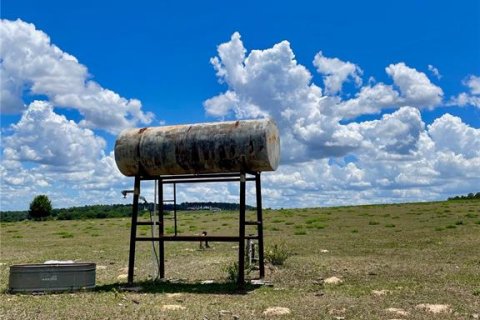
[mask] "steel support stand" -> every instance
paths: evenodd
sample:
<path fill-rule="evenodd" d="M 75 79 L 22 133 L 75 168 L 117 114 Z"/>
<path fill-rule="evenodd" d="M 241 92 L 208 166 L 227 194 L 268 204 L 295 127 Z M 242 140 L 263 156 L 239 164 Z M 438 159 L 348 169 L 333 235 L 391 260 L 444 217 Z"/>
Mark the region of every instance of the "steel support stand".
<path fill-rule="evenodd" d="M 263 229 L 263 219 L 262 204 L 261 181 L 261 176 L 259 171 L 255 175 L 256 197 L 257 215 L 257 219 L 258 223 L 257 227 L 258 241 L 259 267 L 259 271 L 260 279 L 263 279 L 265 276 L 264 253 Z"/>
<path fill-rule="evenodd" d="M 240 195 L 239 230 L 239 236 L 238 269 L 238 274 L 237 285 L 239 289 L 243 289 L 245 285 L 245 224 L 246 199 L 246 185 L 245 174 L 243 171 L 240 175 Z"/>
<path fill-rule="evenodd" d="M 165 241 L 199 241 L 238 242 L 238 274 L 237 283 L 238 289 L 245 289 L 245 243 L 246 239 L 258 239 L 260 279 L 265 277 L 262 205 L 261 182 L 260 172 L 252 173 L 247 173 L 255 177 L 247 177 L 246 172 L 211 175 L 203 175 L 197 176 L 193 175 L 175 176 L 174 179 L 170 176 L 158 176 L 158 222 L 158 237 L 137 237 L 137 225 L 152 225 L 152 222 L 138 222 L 140 187 L 142 180 L 157 180 L 149 177 L 136 176 L 134 184 L 129 258 L 128 271 L 128 283 L 133 285 L 135 257 L 135 249 L 137 241 L 158 241 L 158 251 L 159 279 L 165 279 Z M 181 183 L 229 182 L 234 181 L 240 182 L 239 198 L 239 231 L 238 236 L 179 236 L 177 229 L 176 184 Z M 164 196 L 164 184 L 173 184 L 174 200 L 175 235 L 170 236 L 166 236 L 164 231 L 165 227 Z M 246 221 L 246 181 L 255 181 L 257 210 L 257 221 Z M 257 225 L 257 235 L 245 235 L 247 225 Z"/>
<path fill-rule="evenodd" d="M 177 235 L 177 216 L 176 199 L 176 183 L 173 183 L 173 194 L 174 216 L 174 233 L 176 237 Z"/>
<path fill-rule="evenodd" d="M 160 279 L 164 279 L 165 277 L 165 268 L 164 245 L 164 238 L 163 240 L 164 232 L 164 210 L 163 187 L 163 182 L 162 178 L 159 178 L 159 186 L 158 190 L 159 194 L 158 193 L 159 205 L 159 273 Z"/>
<path fill-rule="evenodd" d="M 140 190 L 140 176 L 135 176 L 134 187 L 133 201 L 132 214 L 131 227 L 130 248 L 129 255 L 128 278 L 128 284 L 133 284 L 134 270 L 135 257 L 136 237 L 137 227 L 138 209 Z"/>

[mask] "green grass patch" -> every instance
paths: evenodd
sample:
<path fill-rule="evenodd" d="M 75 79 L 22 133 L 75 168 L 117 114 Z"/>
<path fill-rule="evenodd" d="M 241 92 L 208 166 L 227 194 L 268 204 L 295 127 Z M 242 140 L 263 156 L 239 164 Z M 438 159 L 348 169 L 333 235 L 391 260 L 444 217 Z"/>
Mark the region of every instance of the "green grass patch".
<path fill-rule="evenodd" d="M 62 238 L 73 238 L 74 236 L 74 234 L 70 232 L 64 231 L 62 231 L 54 233 Z"/>

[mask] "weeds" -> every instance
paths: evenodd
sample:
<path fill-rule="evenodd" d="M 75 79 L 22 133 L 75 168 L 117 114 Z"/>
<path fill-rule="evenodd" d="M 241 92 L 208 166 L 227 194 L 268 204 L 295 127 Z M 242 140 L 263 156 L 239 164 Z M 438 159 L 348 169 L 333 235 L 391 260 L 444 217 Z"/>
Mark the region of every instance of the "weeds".
<path fill-rule="evenodd" d="M 231 282 L 235 282 L 237 280 L 239 272 L 239 269 L 238 262 L 234 262 L 225 266 L 223 269 L 227 274 L 227 280 Z"/>
<path fill-rule="evenodd" d="M 291 255 L 290 251 L 288 250 L 284 244 L 274 244 L 274 245 L 266 250 L 265 255 L 265 260 L 273 265 L 284 265 L 285 262 Z"/>

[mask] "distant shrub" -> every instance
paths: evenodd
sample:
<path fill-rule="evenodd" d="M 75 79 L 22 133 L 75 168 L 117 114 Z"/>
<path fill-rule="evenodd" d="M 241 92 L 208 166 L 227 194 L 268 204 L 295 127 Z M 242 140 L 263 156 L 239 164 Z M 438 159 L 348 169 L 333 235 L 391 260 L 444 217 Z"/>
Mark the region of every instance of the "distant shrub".
<path fill-rule="evenodd" d="M 294 235 L 306 235 L 307 233 L 305 230 L 301 229 L 300 229 L 296 231 L 295 230 Z"/>
<path fill-rule="evenodd" d="M 31 217 L 35 220 L 41 220 L 51 215 L 52 211 L 52 207 L 51 202 L 47 196 L 45 195 L 39 195 L 34 198 L 30 204 L 30 208 L 28 213 L 30 218 Z"/>
<path fill-rule="evenodd" d="M 394 228 L 397 226 L 394 224 L 386 224 L 385 227 L 390 228 Z"/>
<path fill-rule="evenodd" d="M 266 250 L 265 255 L 265 260 L 273 265 L 283 265 L 285 262 L 291 255 L 290 251 L 288 250 L 284 244 L 274 244 L 274 245 Z"/>
<path fill-rule="evenodd" d="M 380 222 L 374 221 L 369 221 L 369 225 L 378 225 L 379 223 Z"/>
<path fill-rule="evenodd" d="M 357 229 L 353 229 L 352 231 L 351 229 L 351 233 L 358 233 L 358 230 Z"/>
<path fill-rule="evenodd" d="M 60 220 L 73 220 L 74 218 L 72 213 L 70 212 L 61 212 L 61 213 L 57 215 L 57 219 Z"/>

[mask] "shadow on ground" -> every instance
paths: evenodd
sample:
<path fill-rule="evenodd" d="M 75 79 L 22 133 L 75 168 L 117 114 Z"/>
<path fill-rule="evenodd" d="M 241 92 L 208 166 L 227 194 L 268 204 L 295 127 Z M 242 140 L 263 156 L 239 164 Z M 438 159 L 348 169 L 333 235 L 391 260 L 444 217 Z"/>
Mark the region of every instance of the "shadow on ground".
<path fill-rule="evenodd" d="M 94 291 L 101 292 L 108 292 L 112 291 L 125 292 L 152 293 L 187 293 L 210 294 L 227 294 L 238 295 L 245 294 L 260 287 L 260 285 L 254 285 L 247 282 L 243 288 L 239 288 L 236 283 L 210 283 L 206 284 L 198 283 L 159 281 L 143 281 L 141 282 L 136 282 L 130 285 L 123 283 L 117 283 L 101 285 L 95 287 Z"/>

